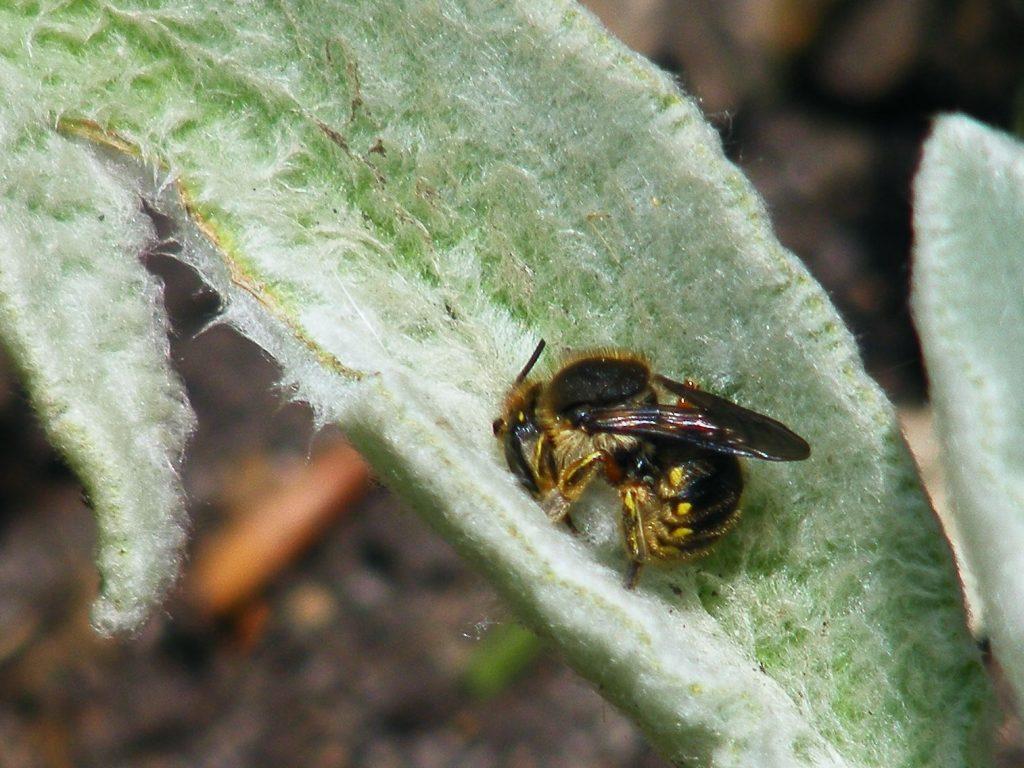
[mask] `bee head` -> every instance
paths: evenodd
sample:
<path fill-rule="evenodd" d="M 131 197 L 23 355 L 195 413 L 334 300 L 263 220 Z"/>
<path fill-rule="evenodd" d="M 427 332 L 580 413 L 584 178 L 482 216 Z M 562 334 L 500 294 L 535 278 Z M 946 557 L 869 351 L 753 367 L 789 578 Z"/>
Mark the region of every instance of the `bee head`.
<path fill-rule="evenodd" d="M 492 422 L 492 429 L 495 437 L 501 441 L 505 458 L 510 470 L 531 493 L 538 493 L 536 474 L 537 470 L 532 465 L 535 445 L 540 433 L 534 413 L 539 386 L 535 384 L 530 385 L 520 383 L 508 395 L 501 415 Z"/>
<path fill-rule="evenodd" d="M 527 419 L 527 410 L 532 408 L 536 399 L 537 385 L 524 385 L 525 380 L 542 353 L 546 343 L 542 338 L 537 345 L 528 361 L 515 378 L 513 387 L 506 397 L 502 416 L 492 421 L 492 430 L 495 437 L 503 438 L 507 432 L 509 424 L 523 424 Z"/>

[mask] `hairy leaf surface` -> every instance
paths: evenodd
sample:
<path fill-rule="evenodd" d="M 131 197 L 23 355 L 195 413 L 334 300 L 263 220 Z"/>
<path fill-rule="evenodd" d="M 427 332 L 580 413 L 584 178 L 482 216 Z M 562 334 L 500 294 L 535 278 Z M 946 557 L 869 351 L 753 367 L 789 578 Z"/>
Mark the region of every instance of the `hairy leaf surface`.
<path fill-rule="evenodd" d="M 93 609 L 93 623 L 104 633 L 134 629 L 142 622 L 174 577 L 184 536 L 184 505 L 177 467 L 194 421 L 181 384 L 169 366 L 167 328 L 160 287 L 137 260 L 154 238 L 150 221 L 140 208 L 138 194 L 120 177 L 110 173 L 95 152 L 54 132 L 37 98 L 38 91 L 0 61 L 0 191 L 0 337 L 23 375 L 34 405 L 48 433 L 81 477 L 99 522 L 98 563 L 102 579 L 101 594 Z"/>
<path fill-rule="evenodd" d="M 1024 401 L 1019 394 L 1024 371 L 1024 144 L 962 115 L 939 118 L 928 142 L 915 187 L 915 219 L 914 313 L 928 365 L 932 400 L 944 448 L 944 457 L 955 506 L 955 518 L 964 556 L 977 579 L 985 623 L 997 655 L 1020 698 L 1024 702 L 1024 455 L 1020 443 L 1024 428 Z"/>
<path fill-rule="evenodd" d="M 0 50 L 24 80 L 43 84 L 41 100 L 69 134 L 134 148 L 147 171 L 117 171 L 182 224 L 186 259 L 228 300 L 226 318 L 282 361 L 289 381 L 325 421 L 337 419 L 390 483 L 490 578 L 519 611 L 680 765 L 979 766 L 986 762 L 988 689 L 964 626 L 958 587 L 947 547 L 920 491 L 887 401 L 864 373 L 852 341 L 820 288 L 772 234 L 763 205 L 745 178 L 724 158 L 716 133 L 668 78 L 609 38 L 587 15 L 568 2 L 272 2 L 180 4 L 129 0 L 118 3 L 83 2 L 42 12 L 34 2 L 0 9 Z M 584 537 L 553 528 L 508 472 L 489 430 L 505 390 L 541 335 L 557 350 L 610 344 L 642 350 L 666 376 L 697 379 L 706 388 L 789 424 L 813 445 L 811 461 L 786 465 L 749 462 L 744 521 L 711 557 L 699 563 L 649 570 L 634 593 L 621 588 L 625 565 L 612 498 L 597 492 L 578 516 Z"/>

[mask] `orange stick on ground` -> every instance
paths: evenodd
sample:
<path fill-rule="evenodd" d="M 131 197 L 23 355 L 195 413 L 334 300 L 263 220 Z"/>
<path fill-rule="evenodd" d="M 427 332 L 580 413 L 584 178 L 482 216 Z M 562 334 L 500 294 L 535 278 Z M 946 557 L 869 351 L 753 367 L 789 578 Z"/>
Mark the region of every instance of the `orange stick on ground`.
<path fill-rule="evenodd" d="M 339 444 L 314 458 L 287 480 L 279 491 L 268 495 L 207 539 L 199 548 L 185 583 L 185 598 L 200 619 L 208 621 L 225 616 L 253 598 L 259 591 L 321 535 L 336 518 L 363 497 L 370 484 L 370 470 L 364 459 L 348 444 Z"/>

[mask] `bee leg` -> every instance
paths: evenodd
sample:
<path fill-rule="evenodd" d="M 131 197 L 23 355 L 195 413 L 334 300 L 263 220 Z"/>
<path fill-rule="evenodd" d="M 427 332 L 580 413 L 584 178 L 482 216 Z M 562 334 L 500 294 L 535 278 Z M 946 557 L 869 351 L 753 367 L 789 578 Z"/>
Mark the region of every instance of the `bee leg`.
<path fill-rule="evenodd" d="M 609 454 L 604 451 L 594 451 L 568 465 L 562 473 L 558 485 L 558 491 L 570 501 L 574 501 L 581 495 L 596 473 L 610 459 Z"/>
<path fill-rule="evenodd" d="M 544 498 L 541 505 L 549 519 L 555 524 L 568 519 L 568 513 L 571 500 L 567 498 L 558 490 L 554 490 Z"/>
<path fill-rule="evenodd" d="M 630 561 L 624 584 L 627 590 L 634 590 L 639 581 L 640 573 L 643 563 L 635 561 Z"/>
<path fill-rule="evenodd" d="M 567 465 L 561 475 L 556 488 L 542 501 L 542 506 L 550 520 L 557 523 L 566 520 L 571 503 L 578 499 L 600 468 L 611 459 L 605 451 L 595 451 Z M 570 529 L 575 528 L 569 520 Z"/>
<path fill-rule="evenodd" d="M 625 583 L 627 589 L 634 589 L 638 581 L 641 567 L 649 557 L 648 548 L 644 531 L 644 511 L 653 501 L 651 491 L 640 485 L 620 485 L 620 496 L 622 501 L 623 531 L 627 552 L 630 558 L 630 564 Z"/>
<path fill-rule="evenodd" d="M 679 407 L 694 408 L 694 404 L 689 401 L 686 396 L 686 391 L 689 390 L 701 391 L 701 386 L 694 379 L 686 378 L 681 382 L 675 381 L 664 376 L 658 375 L 654 376 L 655 381 L 672 393 L 678 397 L 676 404 Z"/>
<path fill-rule="evenodd" d="M 580 531 L 573 521 L 569 513 L 571 504 L 571 501 L 567 499 L 556 491 L 552 493 L 542 501 L 542 507 L 551 522 L 556 524 L 560 522 L 565 524 L 566 528 L 574 535 L 579 535 Z"/>

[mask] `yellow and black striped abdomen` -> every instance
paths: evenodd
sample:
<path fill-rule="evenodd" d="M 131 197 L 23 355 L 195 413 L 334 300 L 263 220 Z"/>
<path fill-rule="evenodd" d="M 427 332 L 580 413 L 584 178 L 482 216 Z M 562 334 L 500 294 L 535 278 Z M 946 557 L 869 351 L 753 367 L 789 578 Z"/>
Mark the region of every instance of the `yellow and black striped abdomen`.
<path fill-rule="evenodd" d="M 743 484 L 739 462 L 734 456 L 707 452 L 700 456 L 684 460 L 664 468 L 654 487 L 657 503 L 650 503 L 646 506 L 643 523 L 648 555 L 657 559 L 678 559 L 701 555 L 737 521 L 739 513 L 738 507 Z"/>

